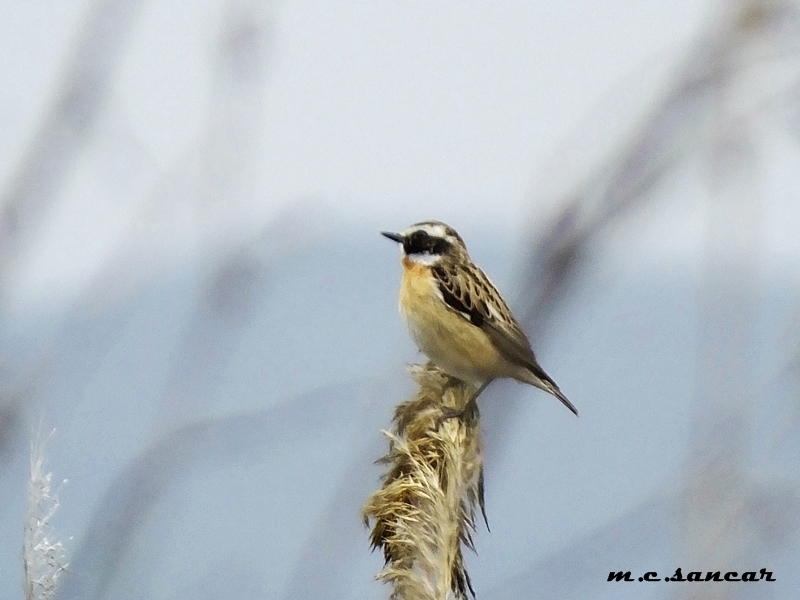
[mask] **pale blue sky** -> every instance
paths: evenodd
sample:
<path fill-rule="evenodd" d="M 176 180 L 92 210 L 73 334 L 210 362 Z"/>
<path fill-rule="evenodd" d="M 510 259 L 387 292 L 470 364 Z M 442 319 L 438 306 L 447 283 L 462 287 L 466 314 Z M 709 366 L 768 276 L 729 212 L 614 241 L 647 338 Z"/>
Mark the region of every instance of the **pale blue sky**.
<path fill-rule="evenodd" d="M 282 209 L 298 201 L 326 207 L 334 219 L 398 227 L 432 217 L 514 234 L 531 209 L 543 212 L 593 166 L 592 160 L 622 141 L 653 95 L 667 84 L 686 47 L 711 18 L 710 2 L 569 1 L 565 2 L 291 2 L 265 3 L 166 0 L 136 3 L 119 42 L 112 45 L 116 60 L 95 129 L 26 253 L 10 299 L 23 304 L 75 294 L 87 284 L 108 255 L 143 227 L 149 230 L 147 201 L 159 203 L 153 268 L 192 253 L 199 235 L 222 235 L 260 227 Z M 0 185 L 9 181 L 54 98 L 92 2 L 3 2 L 0 6 L 0 133 Z M 269 33 L 263 78 L 246 102 L 244 121 L 251 136 L 238 189 L 203 188 L 202 174 L 216 166 L 225 173 L 224 158 L 202 155 L 222 115 L 213 112 L 220 36 L 231 14 L 249 7 Z M 195 213 L 197 195 L 226 196 L 225 206 L 200 216 Z M 177 201 L 169 205 L 155 198 L 163 187 L 180 188 Z"/>
<path fill-rule="evenodd" d="M 11 437 L 0 456 L 0 541 L 0 597 L 16 598 L 21 571 L 19 543 L 27 473 L 28 430 L 40 419 L 57 430 L 49 449 L 56 480 L 67 478 L 57 524 L 75 558 L 68 599 L 383 598 L 388 590 L 372 580 L 382 561 L 369 551 L 357 511 L 374 487 L 392 408 L 412 388 L 403 366 L 419 357 L 397 313 L 398 251 L 377 233 L 435 217 L 453 224 L 516 311 L 532 307 L 528 259 L 565 200 L 593 173 L 583 207 L 615 169 L 614 150 L 636 148 L 631 163 L 677 147 L 674 166 L 642 195 L 645 200 L 587 241 L 575 272 L 540 332 L 526 322 L 543 365 L 581 409 L 580 420 L 541 392 L 504 381 L 489 389 L 481 408 L 486 439 L 488 504 L 492 532 L 478 531 L 478 555 L 466 557 L 481 598 L 527 598 L 530 589 L 558 598 L 664 598 L 664 587 L 608 588 L 604 579 L 609 568 L 675 569 L 760 568 L 773 549 L 777 599 L 796 591 L 798 544 L 771 535 L 773 524 L 797 532 L 797 387 L 790 367 L 796 358 L 800 272 L 798 111 L 794 95 L 771 96 L 798 78 L 793 54 L 772 62 L 759 54 L 788 21 L 758 29 L 758 12 L 739 20 L 733 41 L 745 68 L 718 90 L 712 85 L 686 86 L 642 147 L 630 141 L 641 121 L 688 66 L 714 64 L 697 37 L 732 24 L 715 0 L 511 2 L 168 0 L 0 1 L 0 192 L 7 197 L 54 105 L 72 107 L 92 128 L 59 155 L 64 171 L 26 222 L 13 253 L 0 243 L 0 418 L 11 414 Z M 691 511 L 682 501 L 696 472 L 692 452 L 730 448 L 702 410 L 713 402 L 746 432 L 728 455 L 751 452 L 731 467 L 735 518 L 710 510 L 686 527 Z M 706 476 L 698 494 L 712 493 L 718 479 Z M 729 399 L 714 383 L 740 383 Z M 81 47 L 77 82 L 66 77 Z M 693 141 L 683 146 L 669 136 L 677 130 Z M 752 528 L 738 536 L 737 518 Z M 686 556 L 710 546 L 711 556 Z"/>

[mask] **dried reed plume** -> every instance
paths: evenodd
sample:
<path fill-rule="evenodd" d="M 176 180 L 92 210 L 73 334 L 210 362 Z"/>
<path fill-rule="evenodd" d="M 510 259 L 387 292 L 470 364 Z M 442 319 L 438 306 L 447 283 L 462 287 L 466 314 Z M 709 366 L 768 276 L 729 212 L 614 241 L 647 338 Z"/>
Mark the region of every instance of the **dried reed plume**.
<path fill-rule="evenodd" d="M 466 599 L 474 593 L 463 559 L 462 544 L 474 550 L 472 534 L 475 528 L 475 509 L 479 505 L 485 520 L 481 444 L 477 407 L 458 418 L 441 420 L 447 410 L 463 409 L 475 391 L 473 387 L 446 375 L 430 363 L 411 367 L 411 374 L 420 386 L 416 396 L 395 408 L 393 432 L 383 431 L 389 440 L 389 453 L 378 461 L 389 465 L 380 489 L 370 497 L 363 510 L 365 525 L 373 521 L 371 540 L 373 548 L 381 547 L 387 565 L 377 578 L 393 585 L 392 600 L 444 600 L 448 598 Z"/>
<path fill-rule="evenodd" d="M 54 598 L 60 577 L 67 567 L 65 550 L 61 542 L 53 541 L 50 529 L 50 521 L 59 506 L 58 498 L 51 490 L 52 473 L 44 473 L 44 462 L 46 437 L 40 436 L 33 444 L 31 455 L 31 473 L 28 487 L 27 508 L 24 530 L 23 557 L 25 600 L 50 600 Z"/>

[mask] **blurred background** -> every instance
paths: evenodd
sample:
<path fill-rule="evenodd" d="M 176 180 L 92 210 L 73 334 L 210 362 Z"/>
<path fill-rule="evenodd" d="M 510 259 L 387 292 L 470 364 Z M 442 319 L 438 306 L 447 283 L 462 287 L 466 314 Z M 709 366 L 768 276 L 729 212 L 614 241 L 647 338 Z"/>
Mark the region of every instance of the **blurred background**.
<path fill-rule="evenodd" d="M 404 365 L 420 359 L 397 312 L 398 249 L 377 234 L 423 220 L 442 219 L 457 229 L 522 321 L 545 368 L 582 412 L 577 420 L 550 396 L 512 382 L 496 382 L 481 399 L 490 533 L 481 527 L 467 562 L 479 598 L 795 598 L 800 579 L 800 5 L 789 0 L 487 2 L 179 0 L 7 0 L 0 3 L 0 460 L 0 597 L 22 598 L 22 534 L 32 438 L 55 427 L 46 455 L 62 504 L 52 523 L 71 557 L 59 599 L 387 598 L 390 589 L 373 580 L 383 561 L 370 551 L 359 510 L 382 472 L 373 462 L 384 452 L 393 407 L 413 391 Z M 607 583 L 608 571 L 671 573 L 773 570 L 776 583 L 722 584 Z"/>

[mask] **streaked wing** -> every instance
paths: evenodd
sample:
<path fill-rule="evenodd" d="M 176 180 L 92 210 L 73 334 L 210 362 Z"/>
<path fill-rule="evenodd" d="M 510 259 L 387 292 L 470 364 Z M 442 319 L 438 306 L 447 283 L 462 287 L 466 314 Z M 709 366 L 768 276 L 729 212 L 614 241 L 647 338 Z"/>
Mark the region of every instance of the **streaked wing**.
<path fill-rule="evenodd" d="M 527 381 L 555 396 L 577 416 L 577 409 L 542 368 L 535 357 L 529 341 L 503 299 L 483 271 L 473 265 L 450 264 L 433 266 L 432 271 L 445 303 L 453 310 L 475 326 L 481 329 L 505 358 L 510 362 L 524 367 L 532 373 L 538 381 Z"/>
<path fill-rule="evenodd" d="M 507 305 L 486 275 L 478 267 L 459 264 L 435 265 L 432 270 L 445 303 L 455 311 L 485 332 L 500 351 L 509 361 L 528 367 L 538 376 L 550 380 L 537 362 L 528 340 Z"/>

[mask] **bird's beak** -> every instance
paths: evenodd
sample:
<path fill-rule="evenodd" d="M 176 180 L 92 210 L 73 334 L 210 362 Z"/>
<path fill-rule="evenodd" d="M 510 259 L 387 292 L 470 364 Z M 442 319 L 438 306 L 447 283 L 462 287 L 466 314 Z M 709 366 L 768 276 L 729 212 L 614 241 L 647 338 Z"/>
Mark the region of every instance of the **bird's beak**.
<path fill-rule="evenodd" d="M 388 232 L 381 232 L 381 234 L 389 239 L 399 243 L 403 243 L 404 242 L 404 238 L 401 234 Z"/>

